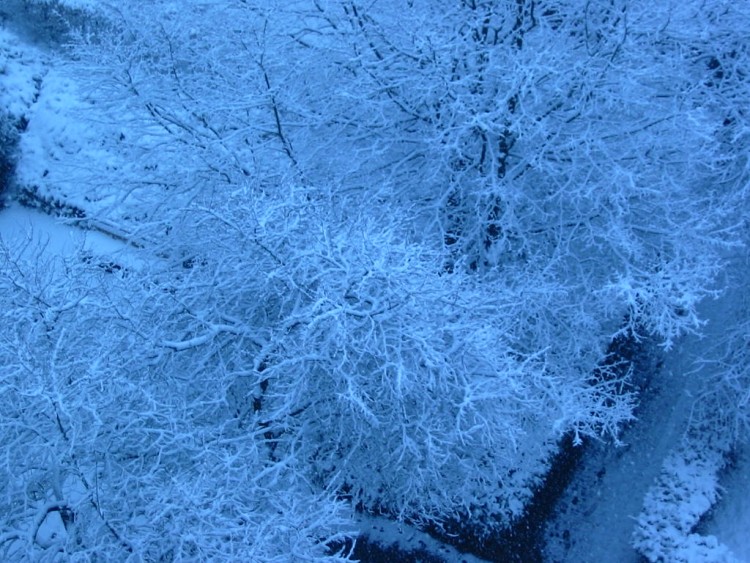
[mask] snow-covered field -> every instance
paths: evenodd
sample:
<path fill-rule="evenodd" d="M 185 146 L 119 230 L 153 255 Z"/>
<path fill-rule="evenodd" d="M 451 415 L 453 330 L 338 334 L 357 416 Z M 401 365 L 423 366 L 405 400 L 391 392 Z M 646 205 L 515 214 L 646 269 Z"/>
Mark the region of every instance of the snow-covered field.
<path fill-rule="evenodd" d="M 606 561 L 637 562 L 641 556 L 634 547 L 634 537 L 644 510 L 658 501 L 658 487 L 668 487 L 691 447 L 701 447 L 700 442 L 685 442 L 695 402 L 701 395 L 711 366 L 696 363 L 712 343 L 722 337 L 723 320 L 734 310 L 736 295 L 730 291 L 702 305 L 703 316 L 708 322 L 703 337 L 686 337 L 665 354 L 660 372 L 654 374 L 638 413 L 638 418 L 622 436 L 623 445 L 592 444 L 559 504 L 557 514 L 547 525 L 545 558 L 549 561 L 596 562 Z M 74 117 L 87 102 L 65 70 L 63 60 L 24 41 L 9 28 L 0 27 L 0 109 L 5 109 L 15 118 L 29 120 L 19 142 L 18 185 L 38 187 L 42 192 L 91 212 L 102 208 L 76 191 L 76 180 L 90 172 L 70 167 L 65 156 L 83 151 L 91 158 L 112 158 L 97 148 L 97 139 L 108 132 L 93 130 L 91 124 L 84 125 Z M 746 445 L 737 449 L 734 462 L 724 469 L 720 458 L 710 471 L 690 473 L 683 496 L 653 509 L 690 522 L 687 530 L 670 531 L 674 534 L 694 533 L 701 549 L 663 555 L 664 560 L 699 561 L 750 561 L 750 448 Z M 110 223 L 105 227 L 50 216 L 15 204 L 0 212 L 0 240 L 13 252 L 36 252 L 41 248 L 52 255 L 67 256 L 90 254 L 132 264 L 138 261 L 133 247 L 122 242 Z M 426 549 L 446 561 L 479 561 L 461 554 L 404 525 L 364 519 L 359 524 L 374 542 L 401 544 L 405 549 Z M 657 541 L 651 536 L 640 534 L 640 542 Z M 54 533 L 52 527 L 42 532 Z M 742 270 L 734 274 L 741 279 Z"/>

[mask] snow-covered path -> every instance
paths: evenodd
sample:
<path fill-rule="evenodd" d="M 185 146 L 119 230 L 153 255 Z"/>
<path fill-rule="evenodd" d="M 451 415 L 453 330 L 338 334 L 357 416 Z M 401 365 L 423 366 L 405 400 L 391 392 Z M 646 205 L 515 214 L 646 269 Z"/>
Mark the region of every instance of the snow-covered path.
<path fill-rule="evenodd" d="M 57 218 L 36 210 L 23 207 L 14 203 L 8 208 L 0 211 L 0 244 L 8 248 L 17 258 L 35 259 L 41 247 L 45 256 L 68 257 L 78 254 L 96 256 L 132 267 L 141 264 L 141 259 L 137 255 L 137 250 L 121 241 L 98 230 L 89 230 L 70 224 L 63 219 Z"/>
<path fill-rule="evenodd" d="M 704 302 L 701 315 L 708 321 L 703 338 L 690 335 L 682 339 L 673 349 L 666 353 L 660 373 L 654 374 L 637 415 L 638 419 L 622 436 L 624 446 L 616 447 L 610 444 L 593 444 L 559 504 L 557 517 L 548 524 L 546 560 L 557 562 L 587 562 L 616 561 L 624 563 L 641 561 L 640 556 L 631 545 L 631 538 L 647 491 L 661 472 L 664 459 L 680 442 L 689 422 L 692 405 L 709 367 L 696 367 L 695 362 L 722 332 L 724 319 L 732 306 L 732 294 L 726 294 L 717 300 Z"/>

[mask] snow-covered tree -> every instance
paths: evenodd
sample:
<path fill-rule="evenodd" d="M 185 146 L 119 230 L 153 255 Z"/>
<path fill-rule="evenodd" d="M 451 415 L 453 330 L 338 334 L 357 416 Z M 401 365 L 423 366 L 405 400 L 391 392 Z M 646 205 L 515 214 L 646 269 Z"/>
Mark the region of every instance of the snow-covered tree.
<path fill-rule="evenodd" d="M 219 362 L 220 349 L 178 353 L 163 333 L 171 320 L 184 314 L 180 295 L 174 289 L 131 271 L 128 275 L 108 272 L 97 263 L 77 256 L 62 258 L 42 249 L 4 246 L 0 282 L 4 296 L 0 345 L 1 430 L 5 447 L 1 467 L 3 483 L 0 552 L 6 560 L 53 560 L 60 555 L 127 560 L 234 559 L 283 562 L 291 556 L 312 560 L 333 556 L 326 543 L 346 537 L 347 529 L 342 508 L 325 490 L 315 489 L 284 460 L 273 460 L 264 454 L 262 431 L 233 425 L 226 395 L 238 377 L 232 358 Z M 211 362 L 209 372 L 201 368 Z"/>
<path fill-rule="evenodd" d="M 366 509 L 425 523 L 457 518 L 490 531 L 520 515 L 561 435 L 611 435 L 631 416 L 632 402 L 619 371 L 603 367 L 608 342 L 618 334 L 659 337 L 667 347 L 682 333 L 700 329 L 696 305 L 715 290 L 721 247 L 734 238 L 733 208 L 745 175 L 725 173 L 730 137 L 741 133 L 733 90 L 717 86 L 717 72 L 736 60 L 742 47 L 718 21 L 729 5 L 667 9 L 640 2 L 519 1 L 237 2 L 127 2 L 101 11 L 112 27 L 77 46 L 70 64 L 88 97 L 79 118 L 92 120 L 103 134 L 96 161 L 69 167 L 94 226 L 114 220 L 148 257 L 114 276 L 71 263 L 68 274 L 32 290 L 21 283 L 32 264 L 12 258 L 6 285 L 28 296 L 5 316 L 8 329 L 32 337 L 35 377 L 52 377 L 48 384 L 8 378 L 15 393 L 42 403 L 22 412 L 46 412 L 47 424 L 23 446 L 52 442 L 75 484 L 64 488 L 90 504 L 87 547 L 107 540 L 111 548 L 165 554 L 172 544 L 186 556 L 220 556 L 223 549 L 272 549 L 298 538 L 300 549 L 320 554 L 340 522 L 335 496 Z M 237 511 L 258 522 L 274 513 L 285 540 L 253 535 Z M 32 303 L 44 310 L 33 329 L 18 318 Z M 6 342 L 7 365 L 23 370 L 16 342 Z M 17 474 L 30 455 L 20 451 L 6 471 Z M 39 188 L 55 192 L 54 179 L 38 178 Z M 109 509 L 90 499 L 106 489 Z M 180 499 L 157 514 L 169 493 Z M 192 534 L 182 545 L 169 530 Z M 11 494 L 18 496 L 31 480 L 23 478 Z M 8 421 L 21 415 L 10 399 Z M 140 525 L 157 521 L 153 536 Z M 11 511 L 16 531 L 23 517 Z M 702 26 L 687 24 L 698 13 Z"/>

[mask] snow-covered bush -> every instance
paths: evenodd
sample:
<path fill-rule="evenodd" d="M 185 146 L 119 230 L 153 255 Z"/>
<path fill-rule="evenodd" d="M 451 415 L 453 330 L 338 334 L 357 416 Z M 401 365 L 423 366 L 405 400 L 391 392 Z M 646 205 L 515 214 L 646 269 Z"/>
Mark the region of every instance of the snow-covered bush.
<path fill-rule="evenodd" d="M 734 561 L 731 551 L 714 537 L 701 535 L 695 529 L 700 520 L 719 499 L 719 472 L 725 465 L 731 442 L 725 430 L 720 425 L 716 427 L 706 426 L 691 428 L 680 446 L 674 449 L 664 462 L 662 470 L 656 482 L 648 491 L 633 537 L 633 546 L 651 561 L 676 561 L 689 563 L 695 561 Z"/>
<path fill-rule="evenodd" d="M 189 284 L 177 285 L 190 309 L 203 312 L 200 318 L 175 317 L 173 348 L 213 348 L 220 343 L 213 338 L 239 340 L 248 375 L 232 389 L 239 426 L 262 429 L 273 444 L 273 455 L 293 457 L 297 468 L 324 489 L 342 491 L 357 504 L 415 520 L 438 520 L 459 516 L 489 529 L 507 524 L 508 518 L 519 515 L 560 435 L 572 429 L 583 434 L 615 431 L 619 422 L 630 417 L 629 397 L 618 393 L 618 379 L 591 386 L 589 365 L 567 371 L 556 369 L 553 352 L 527 353 L 533 339 L 548 339 L 546 334 L 529 333 L 523 347 L 513 339 L 513 326 L 522 315 L 532 314 L 514 287 L 503 290 L 480 283 L 471 273 L 444 275 L 440 255 L 403 240 L 404 218 L 390 214 L 391 230 L 382 231 L 381 213 L 358 210 L 352 200 L 334 204 L 335 192 L 323 199 L 320 192 L 300 189 L 258 198 L 243 192 L 222 211 L 217 206 L 192 209 L 169 233 L 177 241 L 186 241 L 188 233 L 202 242 L 200 246 L 182 243 L 178 256 L 190 256 Z M 536 310 L 554 316 L 556 294 L 537 287 Z"/>
<path fill-rule="evenodd" d="M 104 21 L 98 17 L 100 1 L 96 0 L 22 0 L 17 2 L 15 8 L 19 12 L 12 15 L 28 35 L 40 43 L 57 47 L 70 43 L 75 35 L 83 34 L 87 35 L 94 33 L 99 30 Z"/>

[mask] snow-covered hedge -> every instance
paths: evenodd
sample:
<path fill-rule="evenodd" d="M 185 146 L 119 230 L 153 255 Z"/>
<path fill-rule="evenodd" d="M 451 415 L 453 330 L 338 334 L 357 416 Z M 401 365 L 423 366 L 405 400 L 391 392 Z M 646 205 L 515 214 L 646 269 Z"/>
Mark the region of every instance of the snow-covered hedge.
<path fill-rule="evenodd" d="M 734 561 L 731 551 L 713 536 L 697 534 L 696 527 L 701 519 L 720 498 L 719 473 L 726 463 L 726 458 L 730 445 L 726 435 L 719 430 L 704 427 L 700 430 L 693 429 L 678 448 L 673 451 L 664 462 L 661 473 L 647 494 L 633 537 L 633 546 L 652 562 L 663 561 L 691 563 L 697 561 L 727 562 Z"/>
<path fill-rule="evenodd" d="M 104 21 L 100 17 L 100 2 L 96 0 L 10 0 L 11 18 L 16 20 L 16 24 L 23 29 L 26 35 L 43 44 L 59 46 L 70 43 L 75 35 L 81 34 L 88 35 L 94 33 L 100 28 Z"/>

